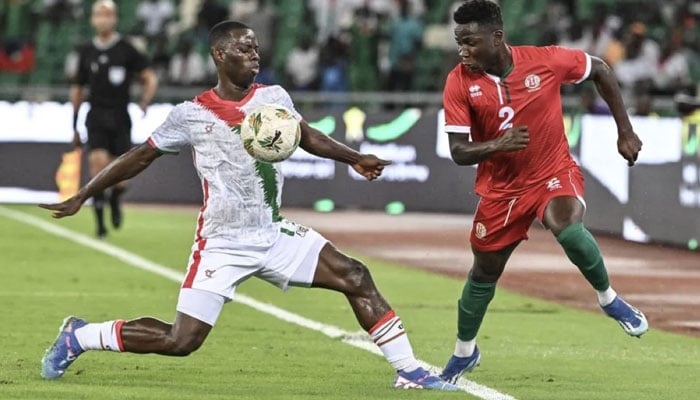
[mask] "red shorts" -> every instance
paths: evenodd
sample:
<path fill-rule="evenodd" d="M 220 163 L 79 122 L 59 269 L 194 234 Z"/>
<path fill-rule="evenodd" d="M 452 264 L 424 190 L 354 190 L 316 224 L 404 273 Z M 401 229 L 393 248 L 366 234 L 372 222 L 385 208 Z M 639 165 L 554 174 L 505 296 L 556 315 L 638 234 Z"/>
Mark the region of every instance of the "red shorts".
<path fill-rule="evenodd" d="M 535 217 L 542 221 L 546 207 L 552 198 L 568 196 L 577 198 L 585 205 L 583 198 L 584 192 L 584 179 L 578 167 L 563 171 L 536 185 L 518 197 L 487 199 L 482 198 L 479 203 L 474 217 L 470 240 L 472 246 L 479 251 L 498 251 L 519 240 L 524 240 L 528 238 L 527 233 Z"/>

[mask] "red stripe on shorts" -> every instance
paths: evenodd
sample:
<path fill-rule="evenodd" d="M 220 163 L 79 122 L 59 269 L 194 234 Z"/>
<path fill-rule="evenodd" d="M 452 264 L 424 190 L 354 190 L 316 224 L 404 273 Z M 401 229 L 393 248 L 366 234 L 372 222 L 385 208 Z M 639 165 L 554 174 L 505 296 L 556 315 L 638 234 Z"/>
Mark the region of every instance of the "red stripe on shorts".
<path fill-rule="evenodd" d="M 201 259 L 201 251 L 206 247 L 206 239 L 202 238 L 201 235 L 204 223 L 204 213 L 207 207 L 209 195 L 208 182 L 205 178 L 203 181 L 203 192 L 204 201 L 199 214 L 196 233 L 196 241 L 198 244 L 197 250 L 192 254 L 193 262 L 189 267 L 187 275 L 182 285 L 183 288 L 191 288 L 199 267 Z"/>

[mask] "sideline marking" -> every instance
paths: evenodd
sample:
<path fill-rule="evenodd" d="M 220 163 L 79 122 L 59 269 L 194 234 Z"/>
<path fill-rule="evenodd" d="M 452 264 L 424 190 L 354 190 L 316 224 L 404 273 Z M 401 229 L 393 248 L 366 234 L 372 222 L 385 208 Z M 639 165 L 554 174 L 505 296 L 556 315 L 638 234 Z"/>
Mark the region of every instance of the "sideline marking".
<path fill-rule="evenodd" d="M 159 264 L 153 262 L 126 250 L 60 226 L 29 214 L 0 206 L 0 215 L 13 220 L 23 223 L 68 240 L 107 254 L 133 267 L 156 274 L 180 283 L 184 277 L 184 274 Z M 367 351 L 377 355 L 384 356 L 379 349 L 364 332 L 359 333 L 346 331 L 338 327 L 312 320 L 277 307 L 271 304 L 261 302 L 245 295 L 236 293 L 234 300 L 237 302 L 280 319 L 321 333 L 333 339 L 338 339 L 347 344 Z M 485 400 L 516 400 L 516 398 L 491 388 L 466 379 L 460 378 L 457 384 L 463 391 Z M 441 369 L 423 361 L 418 361 L 433 373 L 439 373 Z"/>

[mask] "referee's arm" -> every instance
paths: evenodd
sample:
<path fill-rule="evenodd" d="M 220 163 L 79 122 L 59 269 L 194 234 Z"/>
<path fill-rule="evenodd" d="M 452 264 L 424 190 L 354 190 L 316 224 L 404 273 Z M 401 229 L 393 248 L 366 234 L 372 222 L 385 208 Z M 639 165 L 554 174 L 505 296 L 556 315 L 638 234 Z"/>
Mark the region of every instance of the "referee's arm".
<path fill-rule="evenodd" d="M 78 113 L 80 108 L 83 101 L 83 85 L 76 83 L 70 85 L 69 97 L 73 107 L 73 131 L 74 133 L 72 142 L 74 147 L 81 147 L 81 141 L 80 136 L 77 129 L 77 125 Z"/>
<path fill-rule="evenodd" d="M 158 80 L 156 75 L 153 70 L 149 67 L 140 72 L 139 77 L 140 82 L 143 86 L 143 92 L 141 101 L 139 105 L 143 112 L 145 113 L 148 106 L 151 102 L 154 96 L 158 86 Z"/>

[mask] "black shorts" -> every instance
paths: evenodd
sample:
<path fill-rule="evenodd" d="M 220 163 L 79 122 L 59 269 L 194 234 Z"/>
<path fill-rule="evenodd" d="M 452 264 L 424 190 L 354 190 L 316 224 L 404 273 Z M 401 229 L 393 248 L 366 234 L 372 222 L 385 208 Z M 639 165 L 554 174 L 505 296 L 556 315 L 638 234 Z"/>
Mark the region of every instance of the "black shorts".
<path fill-rule="evenodd" d="M 88 138 L 87 142 L 90 150 L 97 149 L 104 149 L 114 156 L 118 156 L 128 151 L 131 147 L 131 121 L 126 108 L 114 108 L 92 107 L 88 113 L 86 119 L 86 125 L 88 134 Z"/>

